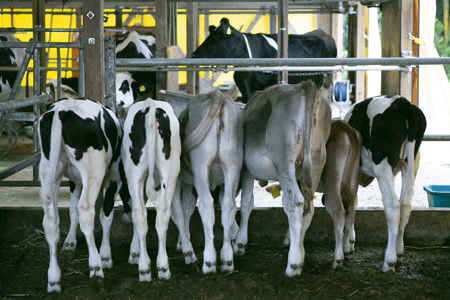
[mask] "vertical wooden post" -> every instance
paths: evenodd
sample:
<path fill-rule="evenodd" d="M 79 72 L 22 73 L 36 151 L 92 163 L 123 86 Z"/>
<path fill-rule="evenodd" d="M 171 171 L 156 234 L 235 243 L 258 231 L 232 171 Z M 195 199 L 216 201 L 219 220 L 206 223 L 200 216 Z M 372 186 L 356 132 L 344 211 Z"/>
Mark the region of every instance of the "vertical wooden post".
<path fill-rule="evenodd" d="M 156 35 L 155 40 L 156 38 L 155 52 L 156 50 L 156 58 L 167 58 L 168 35 L 167 37 L 168 19 L 168 5 L 166 0 L 156 0 L 155 3 Z M 159 95 L 159 91 L 163 89 L 165 90 L 167 86 L 167 76 L 166 72 L 156 72 L 156 98 L 161 100 L 161 96 Z"/>
<path fill-rule="evenodd" d="M 287 30 L 288 26 L 288 0 L 278 0 L 278 54 L 278 58 L 288 58 L 288 34 Z M 288 83 L 288 71 L 282 71 L 278 73 L 278 83 Z"/>
<path fill-rule="evenodd" d="M 348 21 L 349 34 L 348 32 L 348 57 L 359 58 L 364 58 L 365 56 L 365 12 L 365 7 L 358 3 L 356 11 L 358 13 L 349 16 Z M 355 102 L 359 102 L 364 100 L 365 94 L 365 71 L 357 71 L 355 72 L 349 72 L 349 78 L 351 83 L 355 85 L 354 93 L 355 97 Z"/>
<path fill-rule="evenodd" d="M 336 43 L 337 51 L 337 56 L 338 58 L 342 57 L 343 43 L 343 15 L 341 14 L 334 14 L 332 15 L 331 28 L 331 34 L 334 39 Z M 342 78 L 342 72 L 335 72 L 333 75 L 333 79 L 337 80 L 341 80 Z"/>
<path fill-rule="evenodd" d="M 409 0 L 398 0 L 398 1 L 382 3 L 381 7 L 382 17 L 382 57 L 405 57 L 412 56 L 412 42 L 409 38 L 409 33 L 413 33 L 413 2 Z M 382 73 L 382 83 L 381 94 L 394 95 L 399 94 L 410 100 L 412 95 L 411 89 L 412 84 L 412 72 L 387 71 Z"/>
<path fill-rule="evenodd" d="M 185 4 L 187 8 L 186 15 L 186 29 L 187 37 L 186 41 L 187 45 L 186 57 L 190 57 L 193 52 L 194 52 L 198 45 L 198 4 L 195 2 L 189 2 Z M 194 72 L 187 72 L 187 78 L 186 93 L 195 95 L 198 90 L 198 73 Z"/>
<path fill-rule="evenodd" d="M 45 7 L 44 0 L 33 0 L 32 6 L 33 16 L 33 24 L 35 28 L 45 28 Z M 46 79 L 46 71 L 41 71 L 40 74 L 39 90 L 35 89 L 39 92 L 45 91 Z M 46 68 L 47 56 L 44 48 L 39 49 L 40 59 L 40 66 Z M 45 32 L 35 32 L 33 38 L 38 41 L 42 41 L 45 42 Z"/>
<path fill-rule="evenodd" d="M 97 101 L 103 104 L 104 102 L 104 79 L 103 38 L 104 34 L 103 19 L 103 0 L 96 1 L 86 0 L 82 0 L 83 28 L 84 50 L 85 76 L 85 94 L 86 98 Z"/>
<path fill-rule="evenodd" d="M 331 35 L 332 27 L 332 16 L 331 14 L 323 13 L 319 13 L 321 14 L 317 14 L 315 18 L 316 20 L 316 28 L 314 29 L 320 29 L 324 31 L 327 34 Z"/>
<path fill-rule="evenodd" d="M 418 83 L 418 68 L 413 68 L 412 71 L 412 90 L 411 101 L 414 105 L 418 105 L 419 84 Z M 413 36 L 418 37 L 419 37 L 419 0 L 414 0 L 413 5 Z M 419 57 L 420 49 L 420 45 L 416 44 L 412 44 L 413 46 L 413 54 L 412 52 L 413 57 Z"/>

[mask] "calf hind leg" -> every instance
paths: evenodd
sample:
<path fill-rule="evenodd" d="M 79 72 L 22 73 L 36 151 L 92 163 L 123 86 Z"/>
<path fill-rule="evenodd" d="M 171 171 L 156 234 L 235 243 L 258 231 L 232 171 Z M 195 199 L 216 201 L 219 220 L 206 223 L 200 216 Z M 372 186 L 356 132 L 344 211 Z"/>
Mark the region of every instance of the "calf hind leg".
<path fill-rule="evenodd" d="M 70 188 L 71 192 L 70 199 L 70 228 L 67 236 L 63 244 L 63 251 L 67 251 L 69 255 L 75 251 L 77 243 L 76 236 L 78 226 L 79 222 L 78 208 L 77 207 L 81 192 L 82 186 L 81 182 L 77 183 L 70 181 Z"/>
<path fill-rule="evenodd" d="M 102 262 L 100 255 L 95 244 L 94 233 L 95 203 L 98 197 L 105 173 L 106 166 L 103 168 L 98 168 L 95 173 L 88 173 L 82 174 L 83 182 L 83 187 L 78 205 L 80 228 L 85 236 L 89 253 L 89 261 L 90 277 L 98 276 L 103 278 L 104 277 L 103 273 Z"/>
<path fill-rule="evenodd" d="M 343 267 L 344 257 L 343 245 L 344 239 L 345 215 L 346 215 L 344 207 L 343 207 L 341 198 L 336 196 L 338 192 L 333 191 L 328 194 L 323 194 L 326 209 L 331 216 L 333 221 L 333 225 L 335 238 L 335 246 L 334 259 L 332 264 L 332 268 L 334 269 Z"/>
<path fill-rule="evenodd" d="M 41 191 L 41 198 L 43 205 L 44 212 L 43 225 L 44 230 L 47 242 L 48 242 L 50 255 L 50 262 L 48 272 L 48 281 L 47 290 L 49 293 L 54 292 L 61 292 L 61 271 L 57 259 L 57 245 L 60 236 L 59 225 L 59 219 L 57 203 L 58 188 L 62 178 L 62 170 L 58 170 L 53 178 L 49 176 L 48 167 L 49 166 L 48 162 L 41 160 L 40 169 Z"/>

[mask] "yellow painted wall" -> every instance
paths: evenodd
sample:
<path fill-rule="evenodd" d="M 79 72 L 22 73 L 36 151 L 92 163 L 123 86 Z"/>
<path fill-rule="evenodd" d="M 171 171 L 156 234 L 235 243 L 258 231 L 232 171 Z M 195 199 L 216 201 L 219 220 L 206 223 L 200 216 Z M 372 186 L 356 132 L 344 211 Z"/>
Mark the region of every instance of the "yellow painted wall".
<path fill-rule="evenodd" d="M 11 20 L 10 9 L 3 9 L 4 14 L 0 12 L 0 27 L 11 27 L 11 25 L 17 28 L 32 28 L 32 18 L 31 9 L 21 9 L 15 11 L 27 12 L 27 14 L 14 15 L 13 20 Z M 238 30 L 242 27 L 242 32 L 249 26 L 255 16 L 254 14 L 229 14 L 225 15 L 219 12 L 216 14 L 213 13 L 209 15 L 209 24 L 217 26 L 222 18 L 226 17 L 230 20 L 230 24 Z M 314 14 L 291 14 L 288 19 L 298 34 L 302 34 L 314 30 Z M 46 28 L 76 28 L 76 13 L 68 15 L 54 15 L 46 14 L 45 23 Z M 186 53 L 186 16 L 184 10 L 179 10 L 178 18 L 177 43 L 184 53 Z M 144 15 L 136 15 L 129 25 L 140 25 L 144 27 L 155 27 L 155 20 L 150 14 Z M 73 33 L 55 32 L 51 33 L 46 33 L 46 40 L 53 42 L 65 42 L 72 41 L 72 37 Z M 251 33 L 268 33 L 269 29 L 269 15 L 263 15 L 253 28 Z M 105 27 L 113 27 L 116 23 L 116 17 L 113 9 L 109 9 L 104 11 L 108 19 L 104 24 Z M 199 21 L 199 42 L 203 41 L 205 36 L 204 29 L 204 16 L 200 14 Z M 56 49 L 49 49 L 48 55 L 50 59 L 55 59 L 49 62 L 49 67 L 56 67 L 56 60 L 57 54 Z M 226 81 L 232 81 L 233 71 L 226 74 L 222 74 L 216 84 L 220 84 Z M 32 38 L 32 33 L 16 33 L 15 36 L 21 41 L 25 42 Z M 72 50 L 61 49 L 61 58 L 72 57 Z M 179 77 L 179 83 L 186 83 L 186 72 L 180 72 Z M 72 67 L 72 63 L 69 59 L 67 66 L 65 60 L 62 60 L 62 67 Z M 74 11 L 70 9 L 54 9 L 53 12 L 69 12 Z M 56 71 L 50 71 L 47 75 L 49 79 L 56 77 Z M 122 23 L 128 18 L 127 10 L 123 10 Z M 73 72 L 63 72 L 62 77 L 71 77 Z M 32 74 L 29 77 L 32 86 Z M 25 79 L 21 84 L 25 86 Z M 51 12 L 48 8 L 45 12 Z M 29 66 L 32 67 L 32 60 Z M 144 14 L 148 10 L 143 10 Z"/>

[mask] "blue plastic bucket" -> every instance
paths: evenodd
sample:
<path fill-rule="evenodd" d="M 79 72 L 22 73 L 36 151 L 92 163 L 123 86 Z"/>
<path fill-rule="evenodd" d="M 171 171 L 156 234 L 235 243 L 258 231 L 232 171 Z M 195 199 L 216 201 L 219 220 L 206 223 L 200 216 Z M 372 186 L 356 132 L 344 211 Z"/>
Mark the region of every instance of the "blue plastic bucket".
<path fill-rule="evenodd" d="M 450 207 L 450 185 L 429 185 L 423 187 L 426 192 L 427 192 L 428 198 L 429 207 Z"/>

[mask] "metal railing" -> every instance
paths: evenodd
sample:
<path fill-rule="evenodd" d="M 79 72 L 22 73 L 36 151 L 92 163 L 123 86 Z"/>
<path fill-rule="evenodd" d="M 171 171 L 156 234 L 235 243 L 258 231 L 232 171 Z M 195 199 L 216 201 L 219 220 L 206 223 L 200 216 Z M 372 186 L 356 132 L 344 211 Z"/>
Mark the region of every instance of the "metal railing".
<path fill-rule="evenodd" d="M 41 79 L 41 72 L 52 69 L 57 71 L 57 97 L 61 98 L 61 71 L 65 68 L 62 68 L 61 63 L 62 59 L 60 53 L 60 48 L 75 48 L 79 49 L 79 69 L 71 68 L 70 69 L 79 71 L 79 87 L 78 94 L 83 97 L 85 93 L 84 84 L 84 62 L 83 39 L 81 34 L 76 42 L 40 42 L 32 39 L 28 42 L 6 42 L 0 43 L 0 48 L 26 48 L 26 53 L 22 64 L 18 70 L 18 76 L 17 76 L 7 102 L 0 103 L 0 133 L 8 128 L 8 146 L 2 156 L 12 149 L 17 140 L 18 135 L 12 126 L 7 125 L 11 121 L 33 121 L 33 149 L 36 153 L 32 156 L 5 170 L 0 173 L 0 186 L 39 186 L 38 175 L 38 165 L 40 156 L 39 149 L 37 128 L 40 115 L 40 104 L 51 101 L 52 96 L 48 94 L 41 95 L 40 85 Z M 32 56 L 33 58 L 33 94 L 39 96 L 16 100 L 24 74 L 30 68 L 26 68 Z M 39 48 L 56 48 L 57 52 L 56 62 L 57 64 L 56 68 L 40 67 L 40 55 Z M 5 179 L 29 166 L 33 166 L 33 179 L 30 181 L 5 181 Z M 47 29 L 36 28 L 32 29 L 2 29 L 1 32 L 27 31 L 50 31 Z M 12 112 L 17 108 L 26 107 L 27 106 L 33 106 L 33 113 L 22 113 Z M 9 70 L 17 70 L 17 67 L 1 67 L 0 71 Z M 59 31 L 79 32 L 79 29 L 60 29 Z M 16 136 L 15 142 L 10 138 L 11 134 Z M 62 185 L 67 187 L 67 182 L 63 182 Z"/>

